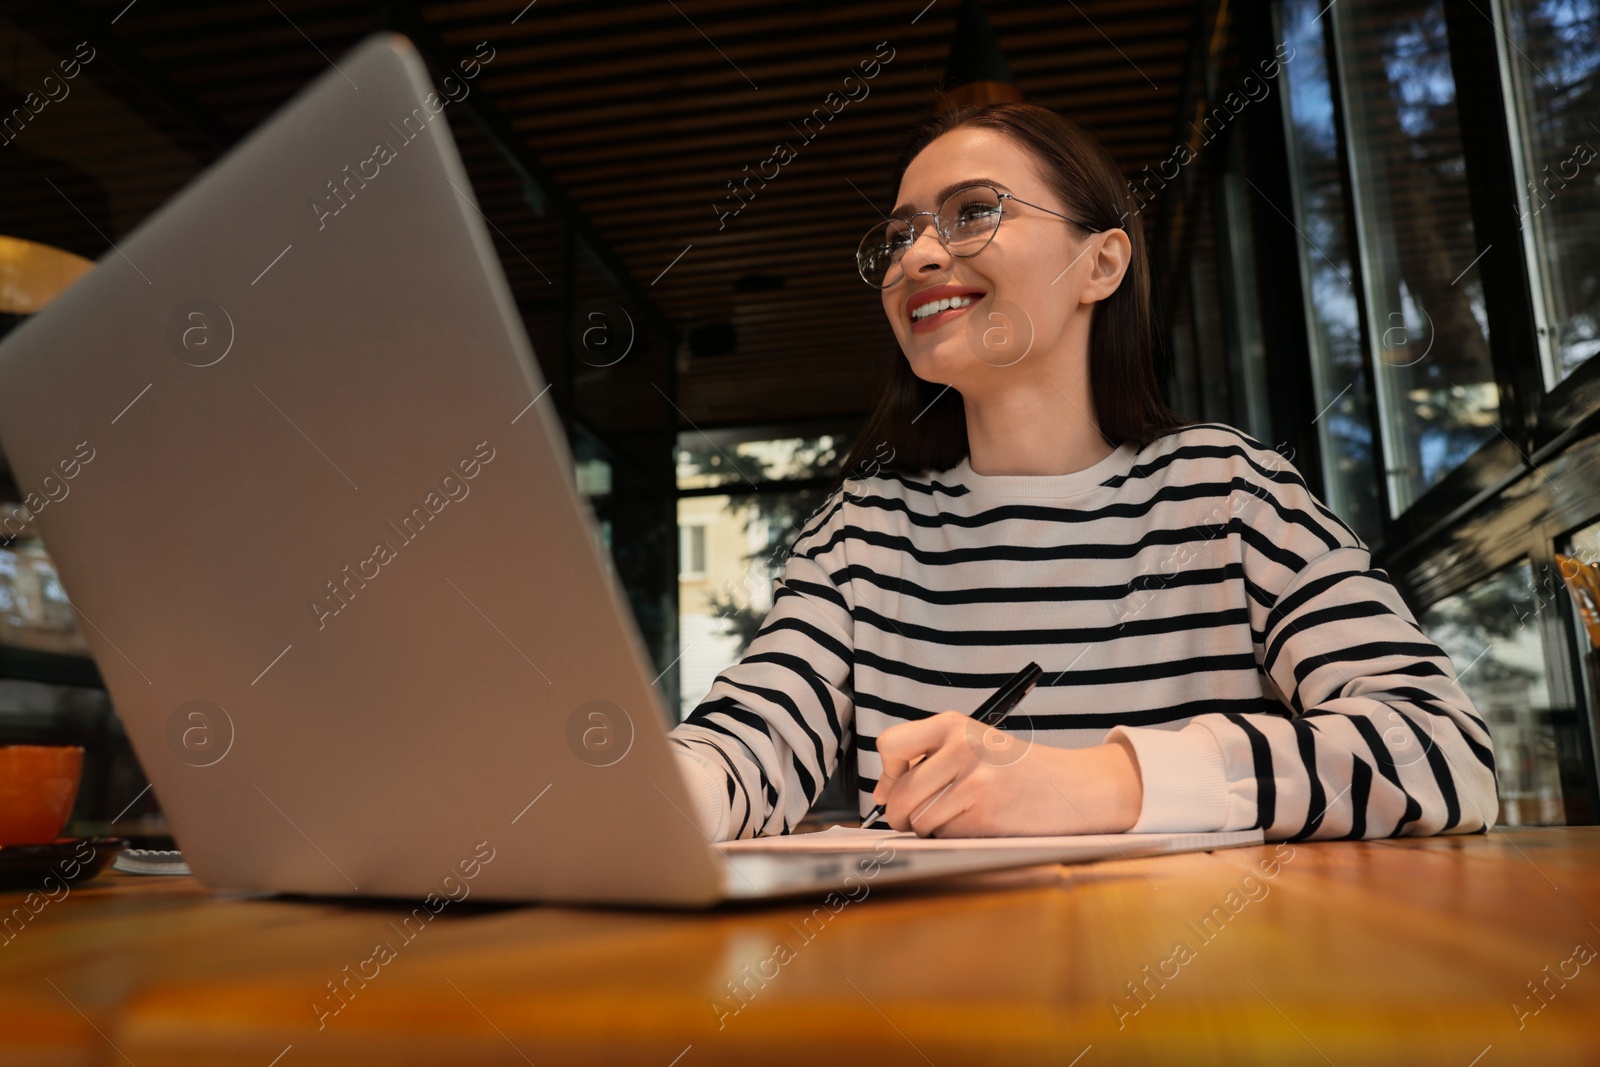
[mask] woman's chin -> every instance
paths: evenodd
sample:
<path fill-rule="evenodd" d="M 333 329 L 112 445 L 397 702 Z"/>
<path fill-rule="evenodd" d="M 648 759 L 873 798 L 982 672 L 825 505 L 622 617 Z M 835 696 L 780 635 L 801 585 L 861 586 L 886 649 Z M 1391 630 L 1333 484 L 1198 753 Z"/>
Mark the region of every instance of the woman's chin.
<path fill-rule="evenodd" d="M 939 384 L 950 384 L 973 362 L 972 354 L 958 339 L 944 340 L 937 344 L 921 343 L 919 339 L 912 338 L 911 343 L 901 347 L 913 372 L 923 380 Z"/>

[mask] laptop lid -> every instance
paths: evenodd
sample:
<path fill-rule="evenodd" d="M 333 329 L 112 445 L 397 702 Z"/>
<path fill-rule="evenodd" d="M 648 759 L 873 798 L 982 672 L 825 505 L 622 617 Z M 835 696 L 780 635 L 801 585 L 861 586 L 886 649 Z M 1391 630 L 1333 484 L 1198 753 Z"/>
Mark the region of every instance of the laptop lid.
<path fill-rule="evenodd" d="M 0 441 L 36 517 L 138 758 L 195 873 L 209 886 L 420 898 L 462 883 L 478 898 L 698 904 L 719 896 L 719 859 L 698 833 L 666 736 L 666 716 L 634 621 L 602 558 L 591 517 L 575 488 L 569 450 L 425 68 L 405 38 L 379 34 L 362 44 L 102 257 L 96 268 L 0 344 Z"/>

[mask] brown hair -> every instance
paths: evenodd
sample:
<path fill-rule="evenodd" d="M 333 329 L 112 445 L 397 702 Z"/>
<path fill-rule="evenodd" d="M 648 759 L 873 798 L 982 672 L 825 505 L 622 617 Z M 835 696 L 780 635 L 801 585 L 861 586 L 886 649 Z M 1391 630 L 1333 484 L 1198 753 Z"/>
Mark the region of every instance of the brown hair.
<path fill-rule="evenodd" d="M 1127 443 L 1137 447 L 1188 423 L 1166 403 L 1154 367 L 1155 332 L 1152 308 L 1150 271 L 1140 217 L 1130 209 L 1125 177 L 1100 141 L 1077 124 L 1045 108 L 1020 102 L 972 105 L 928 119 L 914 130 L 899 158 L 890 187 L 894 196 L 910 163 L 936 137 L 967 125 L 996 130 L 1012 137 L 1033 156 L 1050 187 L 1062 198 L 1068 213 L 1096 230 L 1123 228 L 1131 244 L 1131 260 L 1117 290 L 1099 302 L 1093 313 L 1088 356 L 1091 393 L 1101 432 L 1115 445 Z M 895 354 L 871 416 L 843 462 L 839 479 L 868 476 L 883 467 L 911 473 L 951 468 L 969 454 L 963 399 L 955 389 L 918 378 L 901 352 Z M 889 458 L 875 458 L 887 444 Z"/>

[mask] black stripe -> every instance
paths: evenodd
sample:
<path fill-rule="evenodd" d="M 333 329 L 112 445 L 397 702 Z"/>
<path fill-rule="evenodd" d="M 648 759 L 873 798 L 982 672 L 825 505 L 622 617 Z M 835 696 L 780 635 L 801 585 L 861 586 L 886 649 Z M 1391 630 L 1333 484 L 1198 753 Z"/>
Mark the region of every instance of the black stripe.
<path fill-rule="evenodd" d="M 1315 731 L 1312 724 L 1301 719 L 1290 720 L 1295 733 L 1298 752 L 1305 770 L 1309 786 L 1307 818 L 1300 831 L 1290 837 L 1291 841 L 1303 840 L 1313 835 L 1322 824 L 1328 803 L 1317 767 L 1315 744 Z"/>
<path fill-rule="evenodd" d="M 1477 760 L 1492 773 L 1498 785 L 1498 770 L 1491 747 L 1479 743 L 1466 729 L 1458 727 L 1458 731 L 1462 739 Z M 1486 736 L 1488 732 L 1485 725 L 1484 729 Z M 1475 720 L 1482 726 L 1481 720 Z"/>
<path fill-rule="evenodd" d="M 691 735 L 687 738 L 672 737 L 687 749 L 693 745 L 708 751 L 720 761 L 725 770 L 725 783 L 730 812 L 737 812 L 739 808 L 738 800 L 743 797 L 745 804 L 734 838 L 742 837 L 752 812 L 751 793 L 748 783 L 742 778 L 733 757 L 712 739 Z M 701 721 L 697 726 L 715 731 L 739 745 L 751 759 L 764 783 L 765 777 L 760 762 L 742 740 L 721 725 L 711 721 Z M 732 703 L 730 698 L 720 698 L 715 704 Z"/>
<path fill-rule="evenodd" d="M 844 663 L 853 663 L 853 654 L 850 647 L 806 621 L 792 616 L 775 616 L 769 612 L 767 620 L 757 634 L 758 639 L 773 632 L 791 630 L 807 638 L 810 642 L 831 653 Z"/>
<path fill-rule="evenodd" d="M 1270 746 L 1264 734 L 1249 723 L 1243 715 L 1228 712 L 1227 718 L 1240 728 L 1249 740 L 1252 756 L 1254 773 L 1257 783 L 1257 798 L 1258 816 L 1256 821 L 1250 828 L 1270 829 L 1276 818 L 1276 787 Z"/>
<path fill-rule="evenodd" d="M 1285 470 L 1272 471 L 1256 462 L 1247 450 L 1236 445 L 1188 443 L 1182 444 L 1168 452 L 1134 464 L 1126 474 L 1113 476 L 1101 484 L 1106 488 L 1118 489 L 1131 482 L 1144 481 L 1180 462 L 1194 462 L 1207 459 L 1241 459 L 1266 481 L 1282 484 L 1295 484 L 1295 475 Z M 1178 472 L 1176 476 L 1182 478 L 1182 472 Z"/>
<path fill-rule="evenodd" d="M 741 816 L 739 828 L 733 836 L 737 838 L 743 836 L 744 829 L 748 825 L 753 806 L 753 793 L 739 772 L 732 758 L 716 744 L 707 739 L 703 741 L 703 746 L 716 754 L 727 767 L 727 787 L 731 811 L 738 812 L 737 798 L 741 795 L 745 798 L 744 812 Z M 722 725 L 710 721 L 699 724 L 704 728 L 716 731 L 748 750 L 743 741 Z M 761 783 L 766 784 L 765 774 L 759 760 L 755 760 L 751 753 Z"/>
<path fill-rule="evenodd" d="M 819 771 L 826 765 L 823 743 L 819 733 L 813 728 L 790 695 L 784 691 L 741 683 L 727 677 L 720 677 L 718 681 L 733 688 L 765 699 L 775 706 L 783 708 L 811 742 Z M 808 772 L 796 753 L 791 763 L 809 800 L 814 800 L 818 786 L 813 776 Z"/>
<path fill-rule="evenodd" d="M 1395 787 L 1405 799 L 1404 810 L 1395 827 L 1388 836 L 1392 837 L 1399 836 L 1406 825 L 1421 818 L 1422 811 L 1419 803 L 1402 784 L 1391 754 L 1373 722 L 1365 716 L 1350 716 L 1351 722 L 1366 743 L 1374 759 L 1378 772 Z"/>
<path fill-rule="evenodd" d="M 1290 636 L 1304 630 L 1312 630 L 1325 623 L 1367 618 L 1392 616 L 1392 611 L 1386 606 L 1375 602 L 1353 601 L 1307 612 L 1290 620 L 1267 644 L 1263 660 L 1265 668 L 1270 674 L 1280 649 Z"/>
<path fill-rule="evenodd" d="M 1284 618 L 1298 610 L 1303 604 L 1345 581 L 1360 577 L 1371 577 L 1372 571 L 1343 570 L 1316 578 L 1295 589 L 1274 606 L 1266 621 L 1266 628 L 1270 633 L 1283 623 Z"/>
<path fill-rule="evenodd" d="M 1135 544 L 1099 544 L 1074 542 L 1043 546 L 1034 546 L 995 542 L 938 550 L 925 549 L 903 536 L 849 525 L 842 526 L 831 534 L 826 542 L 804 553 L 807 558 L 815 559 L 848 541 L 887 550 L 928 566 L 947 566 L 976 562 L 1050 562 L 1073 559 L 1098 561 L 1131 559 L 1145 548 L 1152 546 L 1173 546 L 1216 541 L 1230 531 L 1226 523 L 1149 531 Z M 1268 542 L 1265 550 L 1280 556 L 1290 556 L 1303 566 L 1298 557 L 1282 553 Z"/>
<path fill-rule="evenodd" d="M 1180 460 L 1194 461 L 1204 459 L 1241 459 L 1265 480 L 1276 484 L 1307 488 L 1303 479 L 1291 465 L 1270 469 L 1257 462 L 1253 453 L 1272 455 L 1275 462 L 1289 463 L 1270 448 L 1231 427 L 1220 424 L 1201 424 L 1184 430 L 1207 429 L 1221 430 L 1245 443 L 1247 448 L 1231 443 L 1215 444 L 1192 441 L 1181 442 L 1170 451 L 1135 464 L 1127 474 L 1108 478 L 1103 485 L 1109 488 L 1119 488 L 1127 482 L 1141 479 L 1165 469 Z"/>
<path fill-rule="evenodd" d="M 1288 716 L 1281 703 L 1260 698 L 1212 698 L 1149 709 L 1078 713 L 1030 715 L 1017 711 L 1007 718 L 1005 728 L 1019 735 L 1035 735 L 1068 730 L 1107 730 L 1116 726 L 1151 726 L 1182 721 L 1204 714 Z M 878 712 L 903 722 L 920 720 L 936 713 L 932 710 L 912 707 L 871 694 L 859 694 L 856 703 L 857 709 Z M 862 735 L 855 738 L 859 752 L 876 751 L 876 737 Z"/>
<path fill-rule="evenodd" d="M 1332 550 L 1343 547 L 1312 515 L 1300 509 L 1285 506 L 1260 485 L 1237 475 L 1228 480 L 1192 481 L 1163 485 L 1141 501 L 1115 501 L 1094 509 L 1048 504 L 1020 503 L 997 504 L 971 513 L 943 510 L 929 514 L 913 509 L 904 497 L 866 495 L 850 498 L 861 509 L 900 515 L 908 526 L 932 530 L 980 530 L 1008 520 L 1059 524 L 1069 526 L 1120 520 L 1128 521 L 1146 519 L 1161 505 L 1216 500 L 1210 519 L 1222 524 L 1238 513 L 1231 505 L 1234 494 L 1241 492 L 1260 500 L 1286 524 L 1303 528 Z"/>
<path fill-rule="evenodd" d="M 1350 795 L 1352 812 L 1352 820 L 1350 832 L 1344 836 L 1348 839 L 1359 840 L 1366 836 L 1366 817 L 1373 772 L 1370 766 L 1358 757 L 1352 755 Z"/>
<path fill-rule="evenodd" d="M 1396 666 L 1387 667 L 1383 669 L 1383 676 L 1431 677 L 1450 678 L 1449 673 L 1438 665 L 1425 660 L 1421 660 Z"/>
<path fill-rule="evenodd" d="M 829 495 L 819 507 L 817 512 L 807 519 L 800 533 L 791 544 L 791 552 L 798 552 L 800 543 L 808 538 L 813 536 L 830 523 L 834 515 L 843 509 L 846 500 L 842 487 Z"/>
<path fill-rule="evenodd" d="M 784 596 L 806 596 L 826 600 L 848 613 L 849 606 L 842 594 L 836 587 L 807 581 L 791 577 L 785 577 L 779 583 L 774 594 L 774 604 Z"/>
<path fill-rule="evenodd" d="M 763 763 L 744 740 L 727 725 L 716 720 L 712 715 L 722 715 L 736 722 L 756 730 L 771 740 L 770 725 L 767 720 L 754 712 L 739 705 L 733 698 L 724 696 L 698 705 L 684 721 L 688 724 L 707 729 L 726 736 L 743 747 L 750 756 L 762 785 L 770 788 Z M 722 753 L 732 772 L 737 778 L 737 770 L 731 758 Z M 748 791 L 748 784 L 740 778 L 740 785 Z"/>
<path fill-rule="evenodd" d="M 1288 549 L 1277 545 L 1271 538 L 1249 526 L 1240 524 L 1238 528 L 1240 539 L 1259 555 L 1297 574 L 1307 566 L 1308 560 Z"/>
<path fill-rule="evenodd" d="M 1278 598 L 1272 592 L 1256 584 L 1246 574 L 1243 578 L 1244 587 L 1251 600 L 1270 612 Z M 1270 623 L 1267 628 L 1270 633 Z"/>
<path fill-rule="evenodd" d="M 1041 687 L 1070 687 L 1137 682 L 1230 670 L 1248 671 L 1253 679 L 1259 674 L 1253 652 L 1245 651 L 1231 654 L 1189 657 L 1172 660 L 1093 669 L 1074 665 L 1070 659 L 1060 669 L 1042 664 L 1044 672 L 1037 684 Z M 870 667 L 886 675 L 933 686 L 993 690 L 1011 676 L 1004 672 L 973 672 L 945 671 L 888 658 L 863 648 L 856 651 L 857 667 Z"/>
<path fill-rule="evenodd" d="M 1459 714 L 1488 732 L 1484 720 L 1469 709 L 1448 702 L 1436 691 L 1404 685 L 1385 687 L 1382 695 L 1373 694 L 1381 699 L 1393 698 L 1424 704 L 1437 713 L 1453 719 Z"/>
<path fill-rule="evenodd" d="M 1330 654 L 1346 662 L 1371 660 L 1389 656 L 1444 658 L 1444 655 L 1437 645 L 1428 641 L 1382 640 L 1343 647 Z"/>
<path fill-rule="evenodd" d="M 1246 580 L 1241 562 L 1233 561 L 1220 568 L 1180 568 L 1171 573 L 1146 572 L 1133 576 L 1129 581 L 1102 585 L 1041 586 L 1037 585 L 992 586 L 946 589 L 932 588 L 898 576 L 883 574 L 864 564 L 852 563 L 831 573 L 830 577 L 837 586 L 857 582 L 924 603 L 945 606 L 986 605 L 1026 603 L 1063 603 L 1089 601 L 1111 602 L 1125 599 L 1139 592 L 1194 586 L 1222 586 L 1234 580 Z"/>
<path fill-rule="evenodd" d="M 750 817 L 753 812 L 753 807 L 749 801 L 749 793 L 744 793 L 745 799 L 744 811 L 740 819 L 740 824 L 734 835 L 735 839 L 743 837 L 745 829 L 749 824 Z M 728 780 L 728 796 L 730 811 L 737 810 L 737 798 L 734 781 L 731 776 Z"/>
<path fill-rule="evenodd" d="M 1210 458 L 1237 458 L 1242 460 L 1267 482 L 1302 490 L 1321 516 L 1344 533 L 1349 547 L 1361 546 L 1362 542 L 1354 531 L 1315 496 L 1293 463 L 1251 436 L 1227 424 L 1201 422 L 1180 427 L 1159 437 L 1143 450 L 1127 474 L 1114 476 L 1101 483 L 1101 487 L 1117 489 L 1131 481 L 1143 480 L 1181 460 L 1196 460 Z M 1166 445 L 1172 446 L 1167 452 L 1142 459 L 1145 453 Z M 1203 443 L 1209 431 L 1225 439 L 1224 443 Z M 1269 468 L 1256 461 L 1257 456 L 1272 456 L 1273 467 Z"/>
<path fill-rule="evenodd" d="M 1431 736 L 1425 737 L 1417 723 L 1402 710 L 1396 707 L 1395 711 L 1410 729 L 1424 749 L 1431 770 L 1437 783 L 1446 807 L 1446 820 L 1438 832 L 1447 833 L 1460 822 L 1460 805 L 1452 774 L 1442 749 Z"/>
<path fill-rule="evenodd" d="M 769 823 L 773 814 L 778 814 L 778 807 L 779 795 L 777 791 L 769 782 L 767 786 L 765 798 L 766 806 L 768 813 L 767 820 Z"/>
<path fill-rule="evenodd" d="M 822 708 L 830 732 L 836 739 L 842 735 L 841 724 L 829 685 L 811 663 L 792 653 L 777 651 L 768 651 L 747 655 L 742 663 L 770 663 L 787 669 L 804 680 L 810 688 L 818 706 Z"/>
<path fill-rule="evenodd" d="M 1408 700 L 1433 714 L 1447 719 L 1480 763 L 1497 776 L 1497 768 L 1492 749 L 1478 742 L 1467 729 L 1463 728 L 1456 720 L 1457 715 L 1463 716 L 1489 736 L 1489 731 L 1485 721 L 1463 708 L 1448 704 L 1436 694 L 1427 691 L 1401 685 L 1390 690 L 1395 696 Z"/>
<path fill-rule="evenodd" d="M 1382 641 L 1353 646 L 1328 652 L 1317 652 L 1298 661 L 1294 666 L 1295 692 L 1293 697 L 1296 711 L 1304 711 L 1299 705 L 1306 678 L 1323 667 L 1350 667 L 1348 675 L 1341 673 L 1343 683 L 1348 684 L 1352 679 L 1351 675 L 1367 677 L 1393 675 L 1446 677 L 1445 670 L 1426 660 L 1416 660 L 1402 664 L 1379 668 L 1370 666 L 1368 661 L 1384 655 L 1392 656 L 1438 654 L 1435 646 L 1406 642 Z M 1320 703 L 1329 696 L 1325 696 L 1312 703 Z M 1329 689 L 1330 695 L 1338 690 Z"/>
<path fill-rule="evenodd" d="M 943 628 L 896 621 L 864 606 L 858 606 L 852 614 L 857 623 L 870 625 L 882 633 L 935 644 L 963 647 L 1084 644 L 1123 638 L 1180 633 L 1188 630 L 1248 626 L 1248 611 L 1242 607 L 1206 612 L 1197 612 L 1168 617 L 1136 618 L 1105 626 L 1008 629 Z"/>
<path fill-rule="evenodd" d="M 969 487 L 956 482 L 946 483 L 936 478 L 924 479 L 908 477 L 905 473 L 880 467 L 879 473 L 867 479 L 854 478 L 850 480 L 871 484 L 879 480 L 896 483 L 909 490 L 921 493 L 930 497 L 939 493 L 954 497 L 968 496 L 972 491 Z"/>
<path fill-rule="evenodd" d="M 669 739 L 687 751 L 699 750 L 710 753 L 723 768 L 730 797 L 734 796 L 734 782 L 739 776 L 731 758 L 723 749 L 710 739 L 694 735 L 688 737 L 673 735 L 669 735 Z"/>
<path fill-rule="evenodd" d="M 1224 424 L 1196 424 L 1182 429 L 1172 436 L 1188 439 L 1170 452 L 1135 465 L 1126 475 L 1116 476 L 1101 484 L 1110 488 L 1119 488 L 1128 481 L 1149 476 L 1179 459 L 1222 458 L 1239 458 L 1253 468 L 1257 474 L 1269 482 L 1302 490 L 1321 516 L 1343 533 L 1350 547 L 1361 546 L 1362 542 L 1354 530 L 1322 503 L 1311 491 L 1304 479 L 1290 461 L 1250 436 Z M 1193 440 L 1204 430 L 1213 430 L 1242 442 L 1245 447 L 1235 444 L 1201 444 Z M 1269 469 L 1256 461 L 1255 454 L 1272 455 L 1274 467 Z"/>

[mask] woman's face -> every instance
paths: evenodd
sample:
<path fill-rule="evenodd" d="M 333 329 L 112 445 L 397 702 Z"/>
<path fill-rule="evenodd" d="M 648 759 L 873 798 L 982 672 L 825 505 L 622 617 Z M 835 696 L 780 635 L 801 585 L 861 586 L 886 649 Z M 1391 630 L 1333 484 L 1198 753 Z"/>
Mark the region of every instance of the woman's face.
<path fill-rule="evenodd" d="M 1013 382 L 1059 366 L 1060 353 L 1086 348 L 1089 312 L 1099 290 L 1091 276 L 1104 235 L 1086 235 L 1062 218 L 1004 199 L 1001 224 L 989 244 L 974 256 L 954 257 L 940 244 L 930 214 L 916 217 L 917 238 L 899 261 L 902 279 L 881 291 L 885 312 L 914 373 L 926 381 L 951 385 L 968 395 L 1006 380 Z M 895 214 L 939 210 L 945 190 L 978 181 L 1052 211 L 1074 215 L 1040 176 L 1029 152 L 1000 131 L 965 126 L 938 137 L 915 157 L 902 179 Z M 917 320 L 911 313 L 931 297 L 970 297 L 969 304 Z M 1074 333 L 1085 338 L 1082 346 L 1071 345 Z"/>

